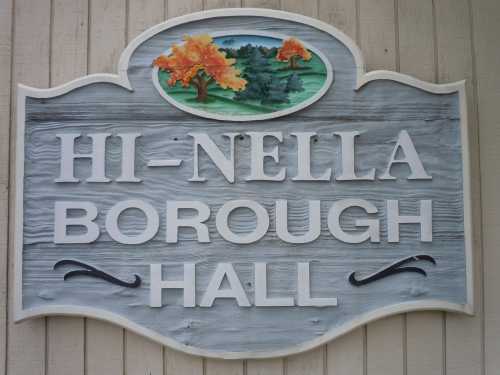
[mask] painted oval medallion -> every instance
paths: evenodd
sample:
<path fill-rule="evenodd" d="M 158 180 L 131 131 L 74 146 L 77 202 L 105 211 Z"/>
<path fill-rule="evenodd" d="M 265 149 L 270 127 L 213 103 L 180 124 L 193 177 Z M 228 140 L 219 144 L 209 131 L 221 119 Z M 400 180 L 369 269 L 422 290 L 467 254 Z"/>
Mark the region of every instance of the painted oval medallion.
<path fill-rule="evenodd" d="M 332 66 L 322 53 L 310 45 L 294 37 L 251 31 L 236 32 L 227 32 L 198 35 L 186 35 L 182 41 L 173 45 L 153 61 L 153 83 L 163 98 L 173 105 L 184 111 L 203 117 L 231 121 L 249 121 L 269 119 L 293 113 L 312 104 L 324 95 L 334 80 Z"/>

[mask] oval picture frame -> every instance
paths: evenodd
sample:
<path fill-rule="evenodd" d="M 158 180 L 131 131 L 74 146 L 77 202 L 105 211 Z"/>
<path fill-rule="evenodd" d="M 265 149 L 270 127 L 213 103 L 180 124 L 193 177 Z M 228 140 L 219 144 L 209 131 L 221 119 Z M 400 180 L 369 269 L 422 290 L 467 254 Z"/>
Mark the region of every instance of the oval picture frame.
<path fill-rule="evenodd" d="M 321 51 L 308 43 L 301 40 L 305 48 L 315 54 L 321 60 L 325 67 L 326 73 L 326 78 L 321 88 L 312 96 L 289 108 L 277 110 L 272 112 L 262 114 L 250 115 L 228 115 L 197 109 L 182 103 L 166 93 L 160 83 L 158 76 L 159 68 L 155 66 L 152 69 L 152 81 L 154 86 L 161 96 L 169 103 L 175 107 L 183 111 L 200 117 L 222 121 L 243 122 L 266 120 L 285 116 L 301 110 L 313 104 L 326 94 L 334 82 L 334 70 L 331 62 Z M 254 30 L 233 30 L 227 31 L 214 32 L 207 34 L 214 38 L 233 36 L 249 36 L 266 37 L 274 39 L 285 40 L 292 38 L 287 35 L 271 32 L 265 32 Z M 168 56 L 171 52 L 171 47 L 162 53 Z"/>

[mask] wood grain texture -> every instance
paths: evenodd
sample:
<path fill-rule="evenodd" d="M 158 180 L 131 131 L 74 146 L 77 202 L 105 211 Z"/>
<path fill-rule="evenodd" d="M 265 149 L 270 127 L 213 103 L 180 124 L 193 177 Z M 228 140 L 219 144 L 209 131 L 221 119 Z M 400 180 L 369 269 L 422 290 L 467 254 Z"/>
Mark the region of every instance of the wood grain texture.
<path fill-rule="evenodd" d="M 407 341 L 406 345 L 407 371 L 407 375 L 419 375 L 423 374 L 434 375 L 442 375 L 444 372 L 444 341 L 443 343 L 444 314 L 439 312 L 422 312 L 420 313 L 409 313 L 406 320 L 407 328 Z"/>
<path fill-rule="evenodd" d="M 242 6 L 247 7 L 259 8 L 278 9 L 280 8 L 280 0 L 242 0 Z"/>
<path fill-rule="evenodd" d="M 359 0 L 358 18 L 359 32 L 358 39 L 364 56 L 367 71 L 379 69 L 396 70 L 399 64 L 396 34 L 397 28 L 395 2 L 391 0 Z M 367 325 L 366 350 L 366 365 L 367 375 L 400 375 L 406 366 L 403 347 L 403 341 L 405 329 L 405 321 L 403 316 L 399 315 L 372 323 Z"/>
<path fill-rule="evenodd" d="M 364 375 L 364 366 L 366 353 L 364 351 L 364 344 L 366 340 L 365 334 L 366 330 L 366 326 L 363 326 L 327 344 L 327 375 Z"/>
<path fill-rule="evenodd" d="M 124 365 L 126 374 L 142 374 L 159 375 L 163 373 L 163 347 L 157 343 L 151 341 L 128 331 L 125 331 L 125 351 L 124 356 L 126 360 Z M 127 23 L 127 44 L 139 34 L 148 28 L 162 21 L 165 13 L 165 5 L 163 0 L 146 1 L 140 0 L 129 0 L 128 16 Z"/>
<path fill-rule="evenodd" d="M 27 0 L 17 0 L 14 5 L 14 50 L 12 72 L 14 88 L 20 83 L 28 84 L 39 87 L 49 87 L 50 33 L 50 0 L 43 0 L 34 2 Z M 35 319 L 18 324 L 14 324 L 12 320 L 13 313 L 12 309 L 13 295 L 9 292 L 9 314 L 8 337 L 7 374 L 44 374 L 46 366 L 45 349 L 45 318 Z M 14 280 L 13 263 L 13 243 L 9 241 L 9 286 L 13 285 Z M 11 145 L 15 145 L 15 115 L 11 124 Z M 12 113 L 15 114 L 15 98 L 16 90 L 14 89 L 12 97 Z M 14 217 L 15 211 L 12 204 L 9 208 L 9 217 Z M 9 238 L 13 238 L 13 226 L 10 225 L 9 230 L 10 234 Z M 11 161 L 15 153 L 15 147 L 11 147 Z M 14 177 L 13 169 L 10 169 L 12 182 Z M 9 199 L 13 199 L 13 195 L 9 194 Z"/>
<path fill-rule="evenodd" d="M 434 9 L 432 0 L 398 0 L 397 5 L 399 33 L 398 41 L 399 63 L 400 72 L 430 82 L 435 82 L 437 69 L 435 55 Z M 444 314 L 440 312 L 425 312 L 423 313 L 408 313 L 406 320 L 406 374 L 411 375 L 427 374 L 432 375 L 441 375 L 444 371 Z"/>
<path fill-rule="evenodd" d="M 367 71 L 382 69 L 391 70 L 395 71 L 397 67 L 396 34 L 395 13 L 395 4 L 394 0 L 359 0 L 359 33 L 360 47 L 364 55 Z"/>
<path fill-rule="evenodd" d="M 321 375 L 325 374 L 326 360 L 326 345 L 324 345 L 310 351 L 286 358 L 286 375 Z"/>
<path fill-rule="evenodd" d="M 165 111 L 171 111 L 154 92 L 148 81 L 150 62 L 168 40 L 216 22 L 219 28 L 238 27 L 243 20 L 218 18 L 180 27 L 151 38 L 131 58 L 131 78 L 135 88 L 132 94 L 102 84 L 98 91 L 90 85 L 64 96 L 47 100 L 30 100 L 26 138 L 31 140 L 26 151 L 26 264 L 25 281 L 37 287 L 26 289 L 26 306 L 56 303 L 40 298 L 39 291 L 57 291 L 57 303 L 76 298 L 75 282 L 62 283 L 59 272 L 48 272 L 38 264 L 43 251 L 43 262 L 55 262 L 61 258 L 61 249 L 50 245 L 52 197 L 74 193 L 81 199 L 93 200 L 98 192 L 100 205 L 105 210 L 120 197 L 134 189 L 139 196 L 147 191 L 147 198 L 160 208 L 169 197 L 189 199 L 199 196 L 210 201 L 214 208 L 244 192 L 247 197 L 257 199 L 271 212 L 275 196 L 288 197 L 293 194 L 297 208 L 291 209 L 289 219 L 301 226 L 308 219 L 303 200 L 314 198 L 326 200 L 322 210 L 327 210 L 332 199 L 352 196 L 352 184 L 338 184 L 335 197 L 320 185 L 306 186 L 287 180 L 279 185 L 246 184 L 238 173 L 238 182 L 229 189 L 213 165 L 204 167 L 212 182 L 204 185 L 202 192 L 187 181 L 191 166 L 189 161 L 179 171 L 175 180 L 163 175 L 147 178 L 153 171 L 143 168 L 143 161 L 139 162 L 143 183 L 134 187 L 116 185 L 110 193 L 101 185 L 76 185 L 69 191 L 63 186 L 51 183 L 58 168 L 57 144 L 53 142 L 54 132 L 61 128 L 85 125 L 88 129 L 116 131 L 118 126 L 144 131 L 144 137 L 137 147 L 140 160 L 149 160 L 164 147 L 188 160 L 191 150 L 190 143 L 185 134 L 190 127 L 202 125 L 214 136 L 231 130 L 244 131 L 245 125 L 209 122 L 178 113 L 179 122 L 165 122 Z M 331 90 L 316 107 L 301 112 L 309 121 L 309 128 L 321 134 L 317 150 L 322 157 L 317 158 L 318 167 L 324 168 L 336 160 L 330 152 L 335 141 L 326 135 L 334 124 L 340 129 L 350 127 L 341 120 L 347 117 L 358 121 L 357 129 L 370 131 L 370 142 L 359 147 L 358 158 L 377 167 L 385 166 L 385 157 L 392 149 L 391 145 L 402 124 L 412 133 L 424 164 L 440 176 L 436 182 L 421 182 L 418 188 L 406 180 L 393 184 L 355 183 L 357 193 L 374 202 L 383 210 L 384 199 L 400 196 L 402 186 L 412 187 L 415 196 L 435 197 L 436 231 L 432 254 L 451 265 L 441 269 L 447 277 L 433 271 L 425 281 L 431 288 L 425 291 L 430 297 L 463 300 L 460 272 L 460 252 L 451 259 L 444 255 L 462 245 L 460 217 L 461 206 L 460 179 L 461 174 L 457 122 L 457 104 L 455 95 L 438 97 L 387 81 L 373 83 L 361 92 L 353 94 L 355 70 L 349 53 L 336 41 L 305 26 L 293 24 L 295 35 L 310 39 L 329 56 L 334 56 L 338 70 L 335 92 Z M 314 272 L 318 280 L 316 289 L 319 295 L 330 295 L 332 282 L 344 291 L 342 308 L 314 310 L 315 323 L 290 310 L 284 320 L 282 312 L 245 311 L 232 305 L 207 311 L 196 310 L 182 311 L 173 307 L 161 310 L 162 321 L 152 317 L 158 312 L 147 308 L 147 287 L 130 293 L 138 299 L 135 305 L 125 304 L 120 296 L 98 282 L 85 284 L 93 291 L 81 297 L 91 306 L 99 305 L 188 345 L 210 349 L 243 351 L 241 336 L 247 329 L 247 313 L 254 316 L 253 336 L 245 336 L 245 347 L 261 351 L 270 350 L 278 341 L 285 344 L 311 340 L 346 322 L 354 316 L 399 301 L 417 298 L 407 283 L 381 284 L 371 292 L 370 303 L 360 304 L 358 298 L 366 291 L 346 286 L 346 270 L 367 270 L 383 266 L 395 261 L 396 253 L 383 245 L 367 257 L 352 260 L 352 249 L 325 234 L 321 241 L 295 248 L 291 255 L 280 245 L 272 231 L 257 246 L 265 246 L 266 254 L 282 264 L 310 259 L 311 253 L 326 258 Z M 129 262 L 100 263 L 113 258 L 117 248 L 104 234 L 93 246 L 94 252 L 85 252 L 79 244 L 64 250 L 64 256 L 75 257 L 117 273 L 147 272 L 147 262 L 180 262 L 196 254 L 183 251 L 182 243 L 162 255 L 162 235 L 148 244 L 147 259 L 139 259 L 133 250 L 120 250 L 122 255 L 129 251 Z M 227 258 L 228 245 L 216 233 L 211 220 L 208 226 L 214 242 L 202 247 L 192 243 L 191 248 L 210 252 L 210 260 L 200 261 L 200 286 L 205 285 L 214 261 Z M 257 252 L 232 252 L 232 260 L 241 262 L 240 269 L 246 280 L 252 274 L 251 261 L 263 259 Z M 272 121 L 288 134 L 304 127 L 300 115 Z M 421 244 L 404 241 L 398 247 L 398 258 L 413 254 Z M 253 27 L 292 27 L 288 23 L 254 18 Z M 221 336 L 214 327 L 223 315 L 230 320 L 233 328 Z M 334 108 L 347 112 L 337 119 L 322 114 L 322 107 L 326 110 Z M 278 277 L 277 291 L 293 292 L 287 279 Z M 296 150 L 292 144 L 285 142 L 282 153 L 294 161 Z M 200 324 L 183 323 L 175 330 L 164 322 L 180 322 L 191 318 Z M 237 168 L 243 176 L 248 168 L 248 158 L 242 157 Z M 352 103 L 370 101 L 370 106 L 361 112 Z M 248 142 L 240 142 L 237 150 L 244 155 L 248 153 Z M 242 218 L 241 228 L 253 226 L 252 218 Z M 441 148 L 434 145 L 435 132 L 442 134 Z M 435 163 L 445 155 L 455 161 L 446 164 Z M 108 171 L 110 178 L 116 174 L 116 165 L 110 162 Z M 402 121 L 385 122 L 384 117 L 395 115 Z M 442 121 L 452 121 L 455 126 L 438 126 Z M 274 337 L 266 336 L 267 327 L 273 327 Z M 405 239 L 415 228 L 404 227 Z M 95 109 L 95 103 L 105 106 L 106 111 Z M 204 324 L 213 330 L 202 335 Z M 379 92 L 391 92 L 391 98 L 381 96 Z M 164 137 L 167 126 L 169 137 L 177 137 L 178 141 Z M 78 118 L 66 115 L 77 109 Z M 132 219 L 121 228 L 136 225 Z M 296 270 L 292 266 L 287 273 L 291 276 Z M 372 110 L 383 117 L 376 120 Z M 417 118 L 409 120 L 408 110 Z M 125 122 L 115 123 L 122 115 Z M 360 122 L 364 117 L 372 120 Z M 369 140 L 361 136 L 360 142 Z M 367 250 L 373 246 L 361 246 Z M 345 101 L 352 94 L 352 100 Z"/>
<path fill-rule="evenodd" d="M 326 346 L 321 346 L 311 351 L 288 358 L 284 364 L 287 370 L 287 374 L 296 374 L 307 373 L 313 375 L 324 374 L 324 362 Z M 300 14 L 311 17 L 318 17 L 318 2 L 307 2 L 299 0 L 281 0 L 281 5 L 283 10 Z"/>
<path fill-rule="evenodd" d="M 125 369 L 125 374 L 138 374 L 159 375 L 163 375 L 163 359 L 162 346 L 128 331 L 127 330 L 125 340 L 125 354 L 124 352 L 125 361 L 124 365 Z"/>
<path fill-rule="evenodd" d="M 482 213 L 484 261 L 484 336 L 485 375 L 494 375 L 500 367 L 500 307 L 499 290 L 500 278 L 498 270 L 500 259 L 499 245 L 500 241 L 500 202 L 498 198 L 498 184 L 500 180 L 500 174 L 498 170 L 498 162 L 500 158 L 500 149 L 498 145 L 500 138 L 500 128 L 498 124 L 498 104 L 500 100 L 500 82 L 497 72 L 500 61 L 500 50 L 495 47 L 498 26 L 500 21 L 500 3 L 492 0 L 471 1 L 472 11 L 473 42 L 474 48 L 473 53 L 477 75 L 477 102 L 479 114 L 479 138 L 480 144 Z"/>
<path fill-rule="evenodd" d="M 205 360 L 205 361 L 205 368 L 204 375 L 244 375 L 244 361 L 224 361 L 209 359 Z M 238 7 L 242 6 L 242 0 L 204 0 L 204 9 L 209 9 L 231 7 Z"/>
<path fill-rule="evenodd" d="M 207 359 L 205 363 L 205 368 L 204 375 L 244 375 L 244 370 L 243 361 L 237 360 L 225 360 Z"/>
<path fill-rule="evenodd" d="M 168 18 L 171 18 L 182 15 L 200 11 L 203 10 L 203 0 L 189 0 L 175 1 L 169 0 L 171 1 L 167 1 L 167 11 L 166 11 Z"/>
<path fill-rule="evenodd" d="M 107 0 L 101 1 L 89 0 L 88 65 L 88 73 L 115 73 L 117 69 L 118 59 L 126 43 L 127 25 L 126 0 Z M 88 375 L 113 374 L 122 374 L 124 370 L 124 329 L 113 325 L 108 325 L 104 328 L 104 323 L 93 319 L 87 319 L 86 353 L 87 369 Z"/>
<path fill-rule="evenodd" d="M 470 51 L 470 28 L 467 1 L 436 0 L 439 65 L 439 76 L 442 81 L 451 81 L 464 78 L 464 72 L 467 77 L 472 76 L 472 55 Z M 446 324 L 446 365 L 448 374 L 480 374 L 480 369 L 484 365 L 481 361 L 481 314 L 472 318 L 447 313 Z M 38 328 L 43 328 L 43 326 L 35 326 L 32 333 L 21 337 L 17 337 L 10 326 L 9 331 L 11 344 L 18 347 L 9 347 L 9 355 L 14 352 L 14 357 L 9 358 L 10 373 L 16 374 L 33 373 L 38 373 L 44 369 L 43 363 L 44 359 L 40 360 L 36 355 L 30 355 L 30 347 L 36 346 L 36 340 L 30 339 L 33 334 L 36 338 Z M 489 351 L 488 360 L 493 362 L 488 368 L 488 374 L 494 374 L 498 366 L 495 361 L 498 356 L 495 352 L 495 319 L 495 311 L 492 307 L 493 302 L 489 302 L 494 287 L 490 286 L 487 305 L 490 310 L 489 323 L 489 328 L 493 328 L 487 342 L 487 347 Z M 490 22 L 487 26 L 477 24 L 482 22 L 485 12 L 495 11 L 497 5 L 493 3 L 477 2 L 476 6 L 476 21 L 475 30 L 485 33 L 488 27 L 492 30 L 496 30 Z M 192 5 L 195 11 L 201 1 L 170 1 L 168 3 L 168 14 L 172 16 L 186 12 L 181 9 L 190 9 Z M 495 89 L 495 83 L 488 84 L 485 80 L 490 78 L 493 70 L 492 62 L 485 62 L 483 57 L 482 74 L 482 88 L 487 87 L 483 92 L 483 96 L 487 95 Z M 87 341 L 87 350 L 101 353 L 105 345 L 105 334 L 102 339 L 96 342 Z M 87 364 L 90 373 L 120 374 L 124 371 L 114 370 L 119 366 L 112 366 L 109 370 L 99 366 L 94 372 L 90 372 L 93 361 Z M 493 126 L 486 129 L 483 141 L 487 136 L 494 138 L 489 141 L 490 147 L 487 155 L 493 155 L 492 147 L 495 143 Z M 115 357 L 103 358 L 100 362 L 101 366 L 109 362 L 123 364 L 118 349 Z M 99 330 L 109 328 L 108 337 L 118 332 L 120 338 L 121 329 L 103 323 Z M 42 34 L 34 37 L 36 41 L 44 38 L 45 26 L 50 24 L 43 20 L 42 28 L 37 27 L 36 32 Z M 495 249 L 490 245 L 496 243 L 491 229 L 488 233 L 491 252 Z M 17 21 L 22 23 L 29 19 L 26 11 L 21 16 L 17 15 Z M 492 197 L 494 192 L 492 187 L 487 189 L 490 204 L 495 201 Z M 483 173 L 492 173 L 495 169 L 491 162 L 487 162 L 488 169 Z M 44 69 L 38 67 L 24 74 L 38 74 Z M 488 223 L 494 223 L 496 211 L 488 215 Z M 23 47 L 23 43 L 17 44 L 19 39 L 24 40 L 19 34 L 16 38 L 16 50 Z M 476 272 L 476 287 L 481 280 L 481 272 Z M 39 84 L 36 77 L 32 82 L 22 81 L 43 87 L 43 83 Z M 491 123 L 493 110 L 489 109 L 487 120 Z M 28 347 L 26 354 L 15 357 L 15 353 L 20 353 Z M 36 14 L 43 19 L 45 13 L 43 9 Z M 468 85 L 469 98 L 473 86 L 469 80 Z M 116 71 L 116 64 L 110 64 L 110 71 Z M 22 26 L 34 25 L 38 23 L 29 21 Z M 490 263 L 495 260 L 495 255 L 489 254 Z M 35 31 L 20 30 L 20 35 Z M 326 0 L 323 5 L 326 10 L 330 4 Z M 26 10 L 27 6 L 17 5 L 17 7 Z M 114 45 L 110 43 L 106 48 L 113 49 Z M 247 371 L 251 369 L 250 360 L 247 365 Z M 481 270 L 481 265 L 476 263 L 476 269 Z M 480 38 L 484 36 L 479 32 L 476 38 Z M 44 54 L 36 57 L 41 57 L 43 66 Z M 469 102 L 470 108 L 475 106 L 473 102 Z M 494 279 L 490 279 L 491 285 L 495 285 Z M 486 47 L 482 45 L 479 51 L 483 51 Z M 493 262 L 490 271 L 489 276 L 493 272 Z M 491 35 L 495 35 L 495 31 L 488 31 Z M 40 47 L 34 42 L 35 49 Z M 187 358 L 188 368 L 191 361 Z M 102 54 L 106 55 L 107 51 L 103 50 Z M 107 69 L 96 69 L 99 72 Z M 488 100 L 489 108 L 493 107 Z M 202 361 L 193 358 L 194 362 Z M 494 176 L 488 179 L 490 183 Z M 110 342 L 117 343 L 119 339 Z M 479 210 L 477 204 L 474 209 Z M 17 0 L 18 4 L 24 2 Z M 476 292 L 476 297 L 481 294 Z M 201 373 L 197 370 L 193 373 Z M 95 0 L 92 3 L 99 3 Z M 320 1 L 320 10 L 322 6 Z"/>
<path fill-rule="evenodd" d="M 204 358 L 191 356 L 181 352 L 164 347 L 164 370 L 167 375 L 183 374 L 184 375 L 200 375 L 204 374 L 205 359 Z M 169 18 L 203 10 L 203 0 L 187 0 L 179 2 L 168 1 L 167 15 Z"/>
<path fill-rule="evenodd" d="M 400 71 L 404 73 L 429 82 L 435 82 L 436 78 L 434 31 L 433 0 L 398 0 L 398 31 Z"/>
<path fill-rule="evenodd" d="M 50 63 L 50 86 L 56 86 L 85 75 L 87 70 L 88 8 L 88 0 L 73 0 L 67 1 L 57 0 L 52 3 L 52 17 Z M 84 371 L 84 318 L 57 317 L 47 317 L 47 374 L 61 375 L 70 372 L 76 375 L 83 375 Z"/>
<path fill-rule="evenodd" d="M 164 347 L 164 372 L 168 375 L 174 375 L 178 374 L 187 375 L 203 375 L 203 358 L 197 356 L 193 356 L 177 351 Z"/>
<path fill-rule="evenodd" d="M 366 344 L 366 335 L 365 337 L 366 326 L 363 326 L 327 344 L 327 371 L 328 375 L 363 375 L 366 354 L 364 349 Z M 319 18 L 324 21 L 333 25 L 341 30 L 354 40 L 357 40 L 358 35 L 357 2 L 350 0 L 321 0 L 319 3 Z"/>
<path fill-rule="evenodd" d="M 10 137 L 12 69 L 11 65 L 13 48 L 12 44 L 13 8 L 14 5 L 12 0 L 8 0 L 0 3 L 0 145 L 0 254 L 0 368 L 0 372 L 6 373 L 7 354 L 8 300 L 8 234 L 9 213 L 8 210 L 9 201 L 8 192 L 9 170 L 9 137 Z"/>
<path fill-rule="evenodd" d="M 165 0 L 129 0 L 128 11 L 128 18 L 127 22 L 128 26 L 127 31 L 127 44 L 134 38 L 145 30 L 165 20 L 164 16 L 166 12 L 165 7 Z"/>
<path fill-rule="evenodd" d="M 87 319 L 85 348 L 86 356 L 86 375 L 123 375 L 124 371 L 124 349 L 123 344 L 124 338 L 123 333 L 123 329 L 105 322 L 91 319 Z"/>
<path fill-rule="evenodd" d="M 471 148 L 472 192 L 473 235 L 475 252 L 474 257 L 475 317 L 467 317 L 456 314 L 446 314 L 445 334 L 446 338 L 446 369 L 448 374 L 459 375 L 477 375 L 482 374 L 483 362 L 483 306 L 483 269 L 481 231 L 481 181 L 479 157 L 479 132 L 476 87 L 476 76 L 474 70 L 471 29 L 472 29 L 469 1 L 465 0 L 436 0 L 435 4 L 436 24 L 437 59 L 437 76 L 439 82 L 443 83 L 466 79 L 469 134 Z"/>
<path fill-rule="evenodd" d="M 284 370 L 284 360 L 281 358 L 275 358 L 277 359 L 261 360 L 248 360 L 246 364 L 246 375 L 282 375 Z"/>
<path fill-rule="evenodd" d="M 318 1 L 289 0 L 281 0 L 281 5 L 282 9 L 291 12 L 300 14 L 311 17 L 318 17 Z"/>
<path fill-rule="evenodd" d="M 54 375 L 63 375 L 67 374 L 84 375 L 84 318 L 71 318 L 67 317 L 55 318 L 48 318 L 47 327 L 47 374 Z"/>
<path fill-rule="evenodd" d="M 319 0 L 319 8 L 318 15 L 319 19 L 330 24 L 331 24 L 342 31 L 354 40 L 357 40 L 357 16 L 356 1 L 348 0 Z"/>
<path fill-rule="evenodd" d="M 367 329 L 367 375 L 399 375 L 404 373 L 405 369 L 404 357 L 405 345 L 403 338 L 403 333 L 405 321 L 403 315 L 398 315 L 384 319 L 368 324 Z"/>
<path fill-rule="evenodd" d="M 120 55 L 125 47 L 126 41 L 126 0 L 90 0 L 90 5 L 89 9 L 90 13 L 89 38 L 90 47 L 88 61 L 88 65 L 89 73 L 115 73 L 117 69 L 117 63 Z"/>
<path fill-rule="evenodd" d="M 234 8 L 241 7 L 242 5 L 242 0 L 204 0 L 204 4 L 203 6 L 205 10 L 209 9 L 226 8 Z"/>
<path fill-rule="evenodd" d="M 56 86 L 86 74 L 87 70 L 87 51 L 88 29 L 88 0 L 54 0 L 52 7 L 51 56 L 51 86 Z"/>

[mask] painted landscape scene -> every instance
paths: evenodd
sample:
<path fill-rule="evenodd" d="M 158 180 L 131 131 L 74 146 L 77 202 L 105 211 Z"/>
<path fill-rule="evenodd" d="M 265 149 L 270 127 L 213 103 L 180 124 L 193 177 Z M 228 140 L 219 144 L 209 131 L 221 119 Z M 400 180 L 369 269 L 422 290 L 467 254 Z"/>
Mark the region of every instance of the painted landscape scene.
<path fill-rule="evenodd" d="M 328 69 L 324 61 L 300 41 L 294 38 L 280 39 L 268 36 L 244 35 L 233 35 L 214 37 L 208 35 L 184 36 L 182 43 L 172 45 L 168 51 L 155 59 L 153 64 L 157 81 L 156 85 L 162 95 L 175 104 L 200 112 L 231 117 L 264 115 L 296 107 L 318 95 L 327 83 Z"/>

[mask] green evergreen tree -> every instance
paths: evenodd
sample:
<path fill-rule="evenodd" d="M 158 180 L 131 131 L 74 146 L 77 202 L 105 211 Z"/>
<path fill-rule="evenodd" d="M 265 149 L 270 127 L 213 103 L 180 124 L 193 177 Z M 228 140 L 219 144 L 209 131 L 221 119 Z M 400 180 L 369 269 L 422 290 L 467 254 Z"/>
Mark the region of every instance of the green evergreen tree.
<path fill-rule="evenodd" d="M 267 88 L 271 79 L 272 72 L 271 65 L 258 49 L 254 47 L 249 54 L 248 60 L 246 61 L 243 76 L 248 81 L 245 90 L 235 93 L 235 100 L 249 100 L 247 99 L 260 100 L 266 96 Z"/>
<path fill-rule="evenodd" d="M 253 48 L 249 54 L 249 56 L 245 64 L 244 74 L 249 74 L 263 72 L 272 72 L 271 65 L 268 58 L 266 58 L 258 48 Z"/>
<path fill-rule="evenodd" d="M 287 86 L 286 81 L 285 82 L 277 76 L 272 76 L 270 83 L 269 83 L 265 97 L 262 100 L 262 104 L 274 104 L 287 103 L 289 102 L 288 93 L 286 90 Z"/>
<path fill-rule="evenodd" d="M 303 91 L 304 89 L 302 80 L 297 73 L 294 73 L 289 76 L 288 77 L 286 83 L 286 91 L 289 92 L 296 92 Z"/>
<path fill-rule="evenodd" d="M 247 80 L 247 84 L 244 90 L 235 93 L 234 99 L 242 101 L 247 100 L 258 100 L 263 104 L 280 104 L 289 102 L 289 92 L 302 90 L 302 82 L 297 74 L 295 74 L 289 77 L 281 78 L 278 71 L 273 68 L 268 55 L 276 54 L 276 49 L 272 50 L 265 47 L 256 47 L 249 45 L 241 46 L 237 53 L 238 57 L 245 56 L 244 68 L 242 77 Z"/>

